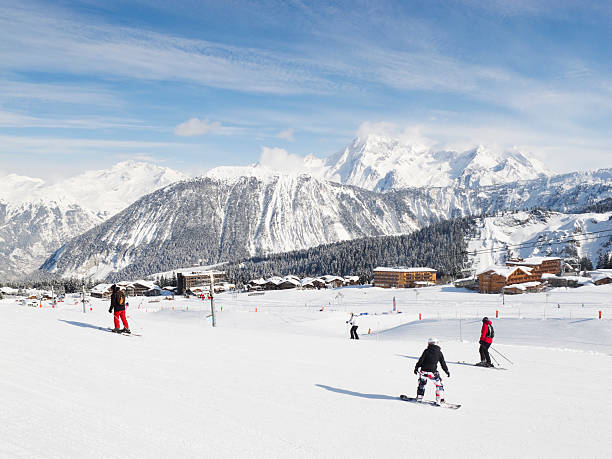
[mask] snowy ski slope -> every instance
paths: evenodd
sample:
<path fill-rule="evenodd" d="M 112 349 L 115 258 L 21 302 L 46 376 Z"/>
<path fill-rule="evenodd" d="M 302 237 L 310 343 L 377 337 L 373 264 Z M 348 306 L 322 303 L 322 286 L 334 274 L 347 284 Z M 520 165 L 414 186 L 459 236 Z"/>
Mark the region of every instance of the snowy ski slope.
<path fill-rule="evenodd" d="M 224 293 L 216 298 L 218 328 L 210 327 L 209 302 L 194 298 L 171 301 L 130 297 L 128 314 L 132 329 L 144 336 L 119 336 L 97 329 L 112 324 L 107 301 L 93 299 L 84 313 L 74 297 L 52 309 L 47 302 L 36 308 L 19 305 L 12 297 L 0 301 L 0 319 L 4 327 L 0 337 L 0 457 L 124 458 L 149 457 L 252 457 L 256 458 L 431 457 L 607 457 L 612 443 L 607 432 L 612 408 L 612 395 L 606 386 L 612 377 L 612 286 L 589 286 L 574 290 L 557 289 L 549 293 L 507 296 L 481 295 L 446 286 L 414 290 L 351 288 L 317 291 L 281 291 L 255 295 Z M 452 375 L 444 379 L 447 400 L 464 405 L 457 411 L 403 403 L 395 398 L 401 393 L 414 394 L 417 382 L 412 370 L 430 335 L 439 337 Z M 465 365 L 476 360 L 480 317 L 492 317 L 496 332 L 495 347 L 513 362 L 513 366 L 493 353 L 508 370 L 497 371 Z M 345 322 L 349 311 L 369 314 L 360 316 L 361 341 L 346 340 Z M 400 314 L 390 314 L 394 295 Z M 427 387 L 426 398 L 433 398 L 432 388 Z"/>

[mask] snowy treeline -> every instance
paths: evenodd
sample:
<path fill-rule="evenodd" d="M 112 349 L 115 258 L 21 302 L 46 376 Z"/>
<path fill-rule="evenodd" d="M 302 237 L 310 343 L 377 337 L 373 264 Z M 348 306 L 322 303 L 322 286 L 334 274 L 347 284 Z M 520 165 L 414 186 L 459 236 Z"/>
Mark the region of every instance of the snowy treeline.
<path fill-rule="evenodd" d="M 408 235 L 373 237 L 322 245 L 311 249 L 289 252 L 262 257 L 256 257 L 240 262 L 231 263 L 226 268 L 228 278 L 238 285 L 247 283 L 251 279 L 291 273 L 301 277 L 310 276 L 314 277 L 329 273 L 341 276 L 354 274 L 360 276 L 360 282 L 370 282 L 373 276 L 373 269 L 378 266 L 426 266 L 436 269 L 440 277 L 460 275 L 466 260 L 466 241 L 474 232 L 474 218 L 460 218 L 438 223 Z"/>

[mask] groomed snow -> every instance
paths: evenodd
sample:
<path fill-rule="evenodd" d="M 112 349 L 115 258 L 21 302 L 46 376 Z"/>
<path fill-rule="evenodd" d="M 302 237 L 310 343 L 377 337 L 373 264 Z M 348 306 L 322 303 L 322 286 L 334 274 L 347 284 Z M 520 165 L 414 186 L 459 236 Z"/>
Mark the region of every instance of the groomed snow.
<path fill-rule="evenodd" d="M 607 432 L 612 406 L 612 394 L 606 387 L 612 376 L 611 285 L 514 296 L 484 295 L 446 286 L 407 290 L 354 287 L 324 290 L 267 292 L 262 295 L 223 293 L 216 298 L 218 327 L 213 329 L 206 317 L 210 302 L 193 298 L 170 301 L 153 298 L 129 298 L 128 314 L 132 330 L 144 336 L 117 336 L 96 328 L 112 324 L 107 300 L 92 299 L 85 314 L 72 297 L 56 308 L 20 306 L 13 297 L 0 300 L 1 335 L 0 382 L 0 457 L 124 458 L 137 457 L 394 457 L 608 457 L 612 442 Z M 413 367 L 431 334 L 439 338 L 452 375 L 445 382 L 447 400 L 463 404 L 457 412 L 397 401 L 399 393 L 415 394 L 416 385 Z M 464 365 L 477 360 L 478 334 L 482 315 L 492 318 L 496 332 L 495 347 L 514 362 L 513 366 L 493 352 L 507 370 L 499 371 Z M 360 341 L 347 340 L 345 322 L 350 311 L 360 313 Z M 401 314 L 391 314 L 394 296 Z M 425 398 L 434 397 L 430 386 Z"/>

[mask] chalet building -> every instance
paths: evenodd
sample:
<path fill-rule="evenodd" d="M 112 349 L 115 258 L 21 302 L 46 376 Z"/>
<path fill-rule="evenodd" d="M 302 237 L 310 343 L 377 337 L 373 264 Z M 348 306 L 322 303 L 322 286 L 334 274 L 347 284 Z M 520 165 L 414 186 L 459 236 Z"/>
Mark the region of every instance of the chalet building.
<path fill-rule="evenodd" d="M 281 290 L 292 289 L 299 287 L 301 285 L 300 281 L 292 277 L 288 277 L 284 279 L 283 278 L 282 282 L 277 285 L 277 289 Z"/>
<path fill-rule="evenodd" d="M 583 285 L 582 281 L 586 280 L 587 278 L 576 276 L 559 276 L 547 273 L 544 273 L 541 278 L 542 280 L 546 282 L 548 286 L 553 287 L 562 287 L 575 288 L 579 287 Z"/>
<path fill-rule="evenodd" d="M 260 291 L 265 289 L 265 287 L 266 281 L 262 278 L 258 278 L 260 279 L 255 279 L 248 282 L 246 285 L 247 290 L 252 291 Z"/>
<path fill-rule="evenodd" d="M 226 273 L 222 271 L 205 270 L 196 268 L 189 268 L 191 269 L 181 270 L 176 272 L 177 284 L 177 294 L 181 295 L 186 293 L 191 287 L 211 285 L 211 274 L 215 284 L 226 282 Z"/>
<path fill-rule="evenodd" d="M 346 276 L 345 275 L 344 280 L 345 285 L 358 285 L 360 280 L 359 276 Z"/>
<path fill-rule="evenodd" d="M 530 281 L 532 282 L 527 282 L 516 284 L 514 284 L 503 287 L 504 294 L 520 294 L 528 292 L 532 293 L 536 292 L 540 292 L 544 287 L 543 283 L 536 281 Z"/>
<path fill-rule="evenodd" d="M 112 284 L 104 283 L 97 285 L 90 290 L 90 294 L 92 297 L 99 298 L 107 299 L 110 298 L 112 291 L 111 293 L 111 288 Z"/>
<path fill-rule="evenodd" d="M 563 260 L 558 257 L 532 257 L 523 259 L 521 258 L 508 259 L 506 263 L 507 268 L 508 267 L 524 266 L 532 269 L 532 275 L 538 275 L 540 276 L 545 273 L 560 275 L 562 271 Z"/>
<path fill-rule="evenodd" d="M 539 281 L 541 276 L 538 274 L 533 274 L 531 268 L 523 266 L 511 267 L 504 267 L 492 266 L 478 273 L 478 288 L 480 293 L 500 293 L 505 286 L 527 282 Z"/>
<path fill-rule="evenodd" d="M 590 276 L 592 280 L 595 285 L 601 285 L 608 284 L 612 283 L 612 269 L 601 269 L 599 270 L 590 272 Z"/>
<path fill-rule="evenodd" d="M 134 290 L 133 296 L 145 296 L 147 292 L 151 290 L 155 290 L 157 286 L 153 282 L 149 281 L 140 280 L 132 283 L 132 286 Z"/>
<path fill-rule="evenodd" d="M 302 289 L 321 289 L 326 288 L 326 284 L 324 280 L 320 278 L 311 278 L 307 277 L 307 278 L 302 279 L 300 285 Z"/>
<path fill-rule="evenodd" d="M 453 285 L 458 288 L 464 288 L 472 290 L 476 290 L 478 287 L 478 281 L 477 277 L 473 276 L 475 277 L 470 277 L 458 279 L 453 282 Z"/>
<path fill-rule="evenodd" d="M 374 269 L 374 278 L 373 285 L 378 287 L 389 288 L 411 288 L 435 284 L 437 270 L 425 267 L 413 268 L 400 268 L 378 267 Z"/>
<path fill-rule="evenodd" d="M 335 288 L 344 286 L 346 282 L 344 278 L 337 276 L 329 275 L 325 275 L 320 277 L 325 283 L 327 287 L 331 288 Z"/>

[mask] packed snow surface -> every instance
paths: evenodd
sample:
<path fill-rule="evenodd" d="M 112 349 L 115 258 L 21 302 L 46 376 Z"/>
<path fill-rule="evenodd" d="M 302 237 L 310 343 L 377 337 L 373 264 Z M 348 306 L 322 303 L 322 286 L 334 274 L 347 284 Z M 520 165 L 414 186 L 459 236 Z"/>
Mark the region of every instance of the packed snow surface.
<path fill-rule="evenodd" d="M 210 302 L 196 298 L 169 300 L 141 297 L 129 298 L 128 316 L 132 330 L 143 336 L 119 336 L 98 328 L 112 325 L 107 300 L 92 299 L 85 308 L 71 295 L 54 309 L 47 301 L 28 308 L 10 296 L 0 301 L 0 318 L 2 322 L 0 370 L 0 457 L 124 458 L 137 457 L 329 457 L 468 457 L 608 457 L 612 441 L 607 433 L 612 407 L 612 395 L 605 382 L 612 380 L 612 285 L 513 296 L 485 295 L 445 286 L 408 290 L 361 287 L 307 291 L 279 291 L 256 295 L 226 293 L 216 296 L 217 328 L 210 327 Z M 447 401 L 463 404 L 457 411 L 405 403 L 397 399 L 400 394 L 415 395 L 417 379 L 412 370 L 430 335 L 438 337 L 452 376 L 444 379 Z M 496 331 L 494 347 L 513 363 L 492 352 L 505 372 L 466 365 L 477 360 L 478 335 L 483 314 L 492 319 Z M 360 341 L 347 340 L 346 323 L 349 312 L 359 313 Z M 433 399 L 432 387 L 427 386 L 425 399 Z M 399 313 L 392 313 L 394 296 Z"/>

